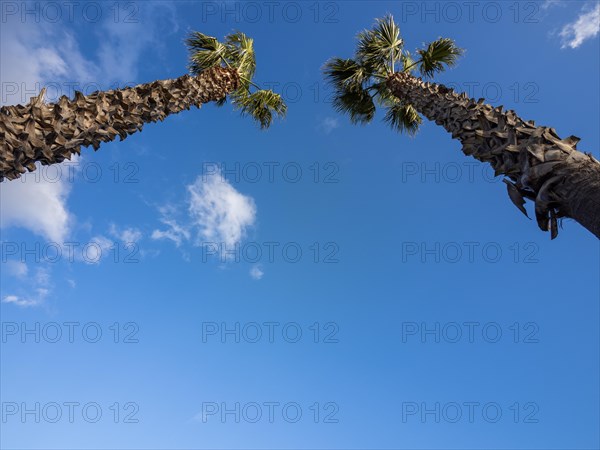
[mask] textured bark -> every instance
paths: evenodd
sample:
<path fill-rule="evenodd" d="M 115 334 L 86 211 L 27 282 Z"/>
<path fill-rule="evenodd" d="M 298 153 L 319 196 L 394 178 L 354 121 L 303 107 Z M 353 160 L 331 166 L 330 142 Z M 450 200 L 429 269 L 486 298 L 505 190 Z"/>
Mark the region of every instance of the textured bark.
<path fill-rule="evenodd" d="M 35 170 L 35 161 L 45 165 L 60 163 L 75 153 L 80 154 L 80 148 L 91 145 L 96 151 L 102 142 L 113 141 L 117 135 L 123 140 L 129 135 L 141 130 L 145 123 L 161 121 L 170 114 L 175 114 L 194 106 L 199 108 L 201 104 L 222 99 L 238 87 L 240 77 L 235 70 L 217 67 L 207 70 L 196 77 L 185 75 L 177 79 L 161 80 L 120 90 L 98 91 L 86 96 L 77 91 L 73 100 L 63 95 L 55 105 L 43 103 L 44 90 L 27 105 L 8 106 L 0 108 L 0 181 L 16 179 L 23 173 Z"/>
<path fill-rule="evenodd" d="M 505 175 L 509 195 L 514 204 L 525 214 L 524 203 L 526 198 L 534 201 L 537 223 L 542 230 L 551 232 L 552 239 L 558 234 L 557 219 L 563 217 L 573 218 L 600 239 L 600 162 L 590 154 L 577 151 L 576 146 L 580 139 L 574 136 L 561 139 L 553 128 L 536 126 L 533 121 L 525 121 L 517 116 L 513 110 L 503 111 L 503 106 L 493 107 L 484 103 L 484 99 L 473 100 L 464 93 L 458 94 L 440 84 L 428 83 L 406 73 L 397 73 L 388 79 L 388 86 L 395 96 L 412 104 L 419 113 L 443 127 L 462 143 L 464 153 L 492 166 L 496 175 Z"/>

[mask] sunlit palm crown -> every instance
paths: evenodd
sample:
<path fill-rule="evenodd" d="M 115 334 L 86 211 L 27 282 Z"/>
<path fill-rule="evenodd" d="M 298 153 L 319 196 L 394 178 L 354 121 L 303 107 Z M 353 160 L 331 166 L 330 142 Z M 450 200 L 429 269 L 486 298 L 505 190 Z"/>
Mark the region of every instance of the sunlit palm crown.
<path fill-rule="evenodd" d="M 285 117 L 287 107 L 281 97 L 271 90 L 262 90 L 252 81 L 256 68 L 255 54 L 253 46 L 253 40 L 241 32 L 237 32 L 226 36 L 224 42 L 219 42 L 216 38 L 197 32 L 192 32 L 186 40 L 189 51 L 189 68 L 192 74 L 197 75 L 206 70 L 215 67 L 223 67 L 236 70 L 240 78 L 239 88 L 230 95 L 234 108 L 239 109 L 243 115 L 248 115 L 258 122 L 261 128 L 268 128 L 272 122 L 274 116 Z M 218 102 L 218 106 L 224 104 L 225 98 Z M 258 89 L 251 93 L 253 87 Z"/>
<path fill-rule="evenodd" d="M 387 79 L 398 71 L 410 73 L 418 70 L 423 77 L 430 77 L 454 65 L 463 52 L 451 39 L 441 38 L 416 51 L 416 59 L 404 47 L 404 42 L 400 35 L 400 29 L 389 14 L 382 19 L 378 19 L 372 29 L 360 32 L 357 37 L 358 41 L 354 58 L 350 59 L 333 58 L 326 63 L 324 70 L 326 76 L 334 91 L 333 105 L 338 111 L 349 114 L 352 123 L 368 123 L 374 118 L 377 104 L 387 110 L 384 119 L 394 130 L 414 135 L 423 120 L 411 104 L 403 102 L 392 94 L 387 86 Z"/>

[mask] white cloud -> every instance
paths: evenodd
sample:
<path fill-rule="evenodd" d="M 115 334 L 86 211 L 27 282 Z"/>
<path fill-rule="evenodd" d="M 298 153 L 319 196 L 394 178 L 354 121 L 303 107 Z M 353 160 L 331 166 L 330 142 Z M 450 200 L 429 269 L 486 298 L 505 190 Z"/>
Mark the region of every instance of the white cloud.
<path fill-rule="evenodd" d="M 175 243 L 176 247 L 180 247 L 183 241 L 190 239 L 190 231 L 184 226 L 179 224 L 174 217 L 177 213 L 176 209 L 172 206 L 166 206 L 158 208 L 161 215 L 160 222 L 167 226 L 166 230 L 162 230 L 155 229 L 151 235 L 151 239 L 157 240 L 164 239 L 168 239 Z"/>
<path fill-rule="evenodd" d="M 38 176 L 35 172 L 24 174 L 20 179 L 0 183 L 0 228 L 17 227 L 23 227 L 43 237 L 52 242 L 63 243 L 69 234 L 73 219 L 72 215 L 68 210 L 66 204 L 71 188 L 66 177 L 61 177 L 56 181 L 52 182 L 50 178 Z M 68 169 L 61 172 L 66 173 Z"/>
<path fill-rule="evenodd" d="M 50 270 L 47 268 L 41 267 L 39 268 L 38 268 L 34 277 L 33 280 L 37 285 L 46 286 L 50 285 Z"/>
<path fill-rule="evenodd" d="M 543 10 L 548 10 L 556 6 L 565 6 L 565 2 L 562 0 L 545 0 L 542 4 L 541 2 L 540 9 Z"/>
<path fill-rule="evenodd" d="M 178 248 L 186 241 L 192 241 L 192 245 L 203 246 L 210 243 L 215 244 L 224 251 L 230 250 L 243 240 L 249 227 L 253 226 L 256 220 L 256 206 L 253 198 L 242 194 L 235 189 L 219 172 L 199 176 L 192 184 L 186 186 L 189 196 L 187 200 L 187 217 L 181 217 L 179 209 L 172 205 L 159 208 L 161 216 L 160 221 L 168 228 L 160 230 L 156 228 L 151 235 L 152 240 L 167 239 L 173 241 Z"/>
<path fill-rule="evenodd" d="M 77 83 L 76 89 L 83 90 L 85 83 L 102 79 L 99 67 L 81 55 L 77 41 L 72 34 L 45 22 L 36 25 L 18 20 L 12 19 L 3 24 L 0 34 L 0 77 L 3 81 L 0 104 L 28 103 L 30 97 L 36 95 L 44 85 L 52 85 L 53 96 L 72 95 L 65 83 Z"/>
<path fill-rule="evenodd" d="M 7 303 L 14 304 L 20 307 L 30 307 L 37 306 L 43 303 L 46 298 L 48 294 L 48 290 L 43 288 L 39 288 L 35 290 L 34 295 L 29 297 L 24 297 L 13 295 L 9 295 L 5 296 L 2 300 L 3 303 Z"/>
<path fill-rule="evenodd" d="M 114 249 L 115 243 L 101 234 L 92 238 L 86 246 L 86 250 L 82 254 L 84 262 L 91 264 L 98 264 L 103 258 L 108 256 Z"/>
<path fill-rule="evenodd" d="M 199 229 L 197 240 L 199 244 L 203 241 L 222 243 L 230 248 L 245 237 L 246 229 L 255 223 L 256 215 L 256 207 L 253 199 L 240 193 L 219 173 L 199 176 L 193 184 L 187 187 L 190 197 L 190 201 L 188 209 L 194 225 Z"/>
<path fill-rule="evenodd" d="M 164 45 L 162 38 L 178 28 L 174 6 L 168 3 L 149 2 L 133 6 L 140 11 L 133 25 L 124 21 L 127 11 L 121 10 L 123 20 L 115 22 L 107 4 L 104 16 L 106 20 L 96 29 L 100 30 L 97 48 L 92 54 L 83 54 L 79 45 L 79 37 L 62 23 L 24 21 L 14 14 L 0 25 L 0 73 L 1 85 L 0 105 L 26 103 L 44 87 L 48 86 L 46 101 L 54 101 L 61 95 L 72 96 L 74 88 L 86 92 L 100 88 L 109 88 L 104 83 L 133 81 L 141 64 L 141 57 L 144 51 L 154 51 Z M 71 237 L 75 217 L 68 209 L 67 202 L 71 189 L 70 180 L 65 176 L 71 169 L 62 170 L 62 175 L 58 179 L 41 177 L 39 165 L 35 172 L 23 175 L 19 180 L 1 182 L 0 187 L 0 228 L 22 227 L 52 242 L 62 244 Z M 13 294 L 4 296 L 0 301 L 21 306 L 34 306 L 43 303 L 51 291 L 49 272 L 41 271 L 29 277 L 26 264 L 11 263 L 5 267 L 8 274 L 24 280 Z M 84 259 L 78 251 L 76 261 L 94 262 L 109 254 L 113 243 L 103 235 L 93 238 Z M 140 231 L 134 228 L 119 230 L 119 238 L 126 242 L 139 240 L 142 236 Z M 67 284 L 74 288 L 76 282 L 67 279 Z M 70 165 L 79 159 L 74 156 L 72 161 L 63 163 Z"/>
<path fill-rule="evenodd" d="M 129 227 L 122 229 L 118 228 L 113 222 L 109 226 L 109 234 L 113 237 L 120 240 L 125 244 L 132 243 L 136 243 L 141 240 L 143 236 L 142 232 L 138 229 L 133 227 Z"/>
<path fill-rule="evenodd" d="M 253 279 L 258 280 L 262 279 L 264 275 L 264 271 L 263 271 L 261 266 L 259 265 L 254 265 L 250 270 L 250 275 Z"/>
<path fill-rule="evenodd" d="M 21 261 L 9 260 L 1 264 L 6 267 L 2 270 L 5 270 L 7 274 L 19 278 L 24 278 L 28 273 L 28 269 L 27 264 Z"/>
<path fill-rule="evenodd" d="M 562 40 L 562 48 L 570 48 L 575 49 L 582 45 L 584 41 L 596 37 L 600 31 L 600 3 L 596 3 L 595 7 L 591 10 L 587 7 L 583 8 L 579 16 L 575 21 L 568 24 L 563 27 L 559 34 Z"/>
<path fill-rule="evenodd" d="M 108 79 L 129 83 L 137 78 L 140 62 L 144 51 L 151 50 L 155 58 L 158 49 L 163 46 L 165 37 L 177 31 L 178 27 L 175 6 L 168 2 L 152 2 L 135 3 L 135 9 L 121 10 L 122 20 L 106 20 L 98 33 L 101 39 L 98 51 L 99 63 Z"/>
<path fill-rule="evenodd" d="M 20 307 L 31 307 L 38 306 L 44 303 L 50 292 L 50 272 L 48 268 L 42 268 L 37 269 L 36 273 L 32 276 L 28 277 L 25 282 L 21 283 L 17 295 L 13 294 L 4 296 L 1 301 L 4 303 L 13 304 Z M 33 291 L 30 293 L 24 291 L 29 289 Z M 25 276 L 24 274 L 21 278 Z"/>
<path fill-rule="evenodd" d="M 119 20 L 115 20 L 113 8 L 103 8 L 103 21 L 94 27 L 97 32 L 98 43 L 95 53 L 84 55 L 80 49 L 78 36 L 66 28 L 64 23 L 23 21 L 18 14 L 7 16 L 0 28 L 0 78 L 3 82 L 0 104 L 10 104 L 25 103 L 45 85 L 49 85 L 49 100 L 53 101 L 62 95 L 72 96 L 75 89 L 88 93 L 99 88 L 107 89 L 117 81 L 121 85 L 135 82 L 145 51 L 151 51 L 156 59 L 157 51 L 164 48 L 164 37 L 178 30 L 176 7 L 168 2 L 145 2 L 119 9 Z"/>
<path fill-rule="evenodd" d="M 325 134 L 329 134 L 330 133 L 335 129 L 339 127 L 339 121 L 337 118 L 331 117 L 326 117 L 320 122 L 319 127 Z"/>
<path fill-rule="evenodd" d="M 73 95 L 73 89 L 89 91 L 91 82 L 95 88 L 109 81 L 131 82 L 136 76 L 142 54 L 147 50 L 155 51 L 161 45 L 165 35 L 177 31 L 176 8 L 168 2 L 148 2 L 120 9 L 120 20 L 114 20 L 113 11 L 105 8 L 98 41 L 97 62 L 82 54 L 76 35 L 65 27 L 63 23 L 23 21 L 19 14 L 9 15 L 0 28 L 0 77 L 2 81 L 0 105 L 25 103 L 44 86 L 48 86 L 47 101 L 53 101 L 62 94 Z M 3 182 L 0 187 L 1 203 L 0 227 L 5 228 L 10 226 L 23 227 L 54 242 L 63 242 L 68 235 L 72 217 L 66 204 L 70 188 L 63 176 L 54 183 L 34 175 L 17 180 Z M 127 236 L 132 239 L 136 234 Z"/>

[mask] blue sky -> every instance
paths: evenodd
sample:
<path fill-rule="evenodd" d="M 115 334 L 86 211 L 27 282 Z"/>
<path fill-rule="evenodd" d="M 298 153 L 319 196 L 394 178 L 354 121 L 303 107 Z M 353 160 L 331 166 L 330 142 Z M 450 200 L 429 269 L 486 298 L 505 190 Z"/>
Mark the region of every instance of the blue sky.
<path fill-rule="evenodd" d="M 485 167 L 461 154 L 459 144 L 433 123 L 425 123 L 415 139 L 397 135 L 378 120 L 367 126 L 353 126 L 333 110 L 320 71 L 328 57 L 352 55 L 355 34 L 389 11 L 396 17 L 409 50 L 445 35 L 467 50 L 459 65 L 436 79 L 556 129 L 560 136 L 581 136 L 579 148 L 599 156 L 599 4 L 595 2 L 539 2 L 202 2 L 42 3 L 3 2 L 0 57 L 2 104 L 24 103 L 46 85 L 49 102 L 76 89 L 87 92 L 181 76 L 186 70 L 185 35 L 192 29 L 219 37 L 238 29 L 255 38 L 258 83 L 284 94 L 289 114 L 264 133 L 228 106 L 207 105 L 150 125 L 124 141 L 84 150 L 77 161 L 38 171 L 0 186 L 1 266 L 1 448 L 255 448 L 599 448 L 599 241 L 575 222 L 567 220 L 553 242 L 509 202 L 504 184 Z"/>

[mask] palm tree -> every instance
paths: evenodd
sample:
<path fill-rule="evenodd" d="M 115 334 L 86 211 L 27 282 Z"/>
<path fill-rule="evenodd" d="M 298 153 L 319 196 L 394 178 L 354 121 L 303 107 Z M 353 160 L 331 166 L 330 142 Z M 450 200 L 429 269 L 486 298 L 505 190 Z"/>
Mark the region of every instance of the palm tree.
<path fill-rule="evenodd" d="M 228 35 L 223 42 L 198 32 L 192 32 L 186 39 L 189 55 L 189 68 L 192 75 L 185 75 L 176 79 L 161 80 L 124 89 L 94 92 L 86 96 L 77 91 L 73 100 L 63 95 L 55 104 L 44 104 L 45 89 L 27 105 L 8 106 L 0 108 L 0 181 L 16 179 L 28 170 L 33 171 L 38 161 L 44 165 L 59 163 L 70 158 L 73 153 L 80 154 L 80 148 L 91 145 L 96 151 L 102 142 L 110 142 L 118 136 L 123 140 L 129 135 L 141 130 L 145 123 L 161 121 L 168 116 L 213 101 L 221 105 L 230 97 L 235 108 L 256 120 L 262 128 L 269 128 L 274 116 L 284 117 L 287 108 L 281 97 L 270 90 L 260 90 L 252 81 L 256 67 L 253 40 L 239 32 Z"/>
<path fill-rule="evenodd" d="M 464 153 L 492 166 L 496 176 L 504 175 L 510 199 L 526 216 L 525 199 L 534 200 L 537 223 L 542 230 L 551 232 L 551 239 L 558 234 L 557 220 L 561 218 L 573 218 L 600 239 L 600 162 L 591 155 L 575 150 L 579 138 L 572 136 L 562 140 L 553 128 L 538 126 L 517 116 L 513 110 L 503 111 L 503 106 L 493 107 L 484 103 L 484 99 L 475 100 L 442 85 L 424 81 L 412 73 L 418 71 L 422 77 L 429 78 L 448 67 L 454 66 L 463 52 L 451 39 L 441 38 L 416 51 L 414 56 L 405 50 L 398 26 L 390 15 L 382 19 L 378 19 L 372 29 L 363 31 L 357 36 L 358 44 L 353 59 L 334 58 L 325 63 L 324 74 L 334 90 L 334 107 L 340 112 L 349 114 L 351 122 L 363 124 L 373 121 L 377 105 L 386 109 L 384 120 L 395 130 L 414 136 L 422 122 L 421 115 L 443 127 L 461 142 Z"/>

